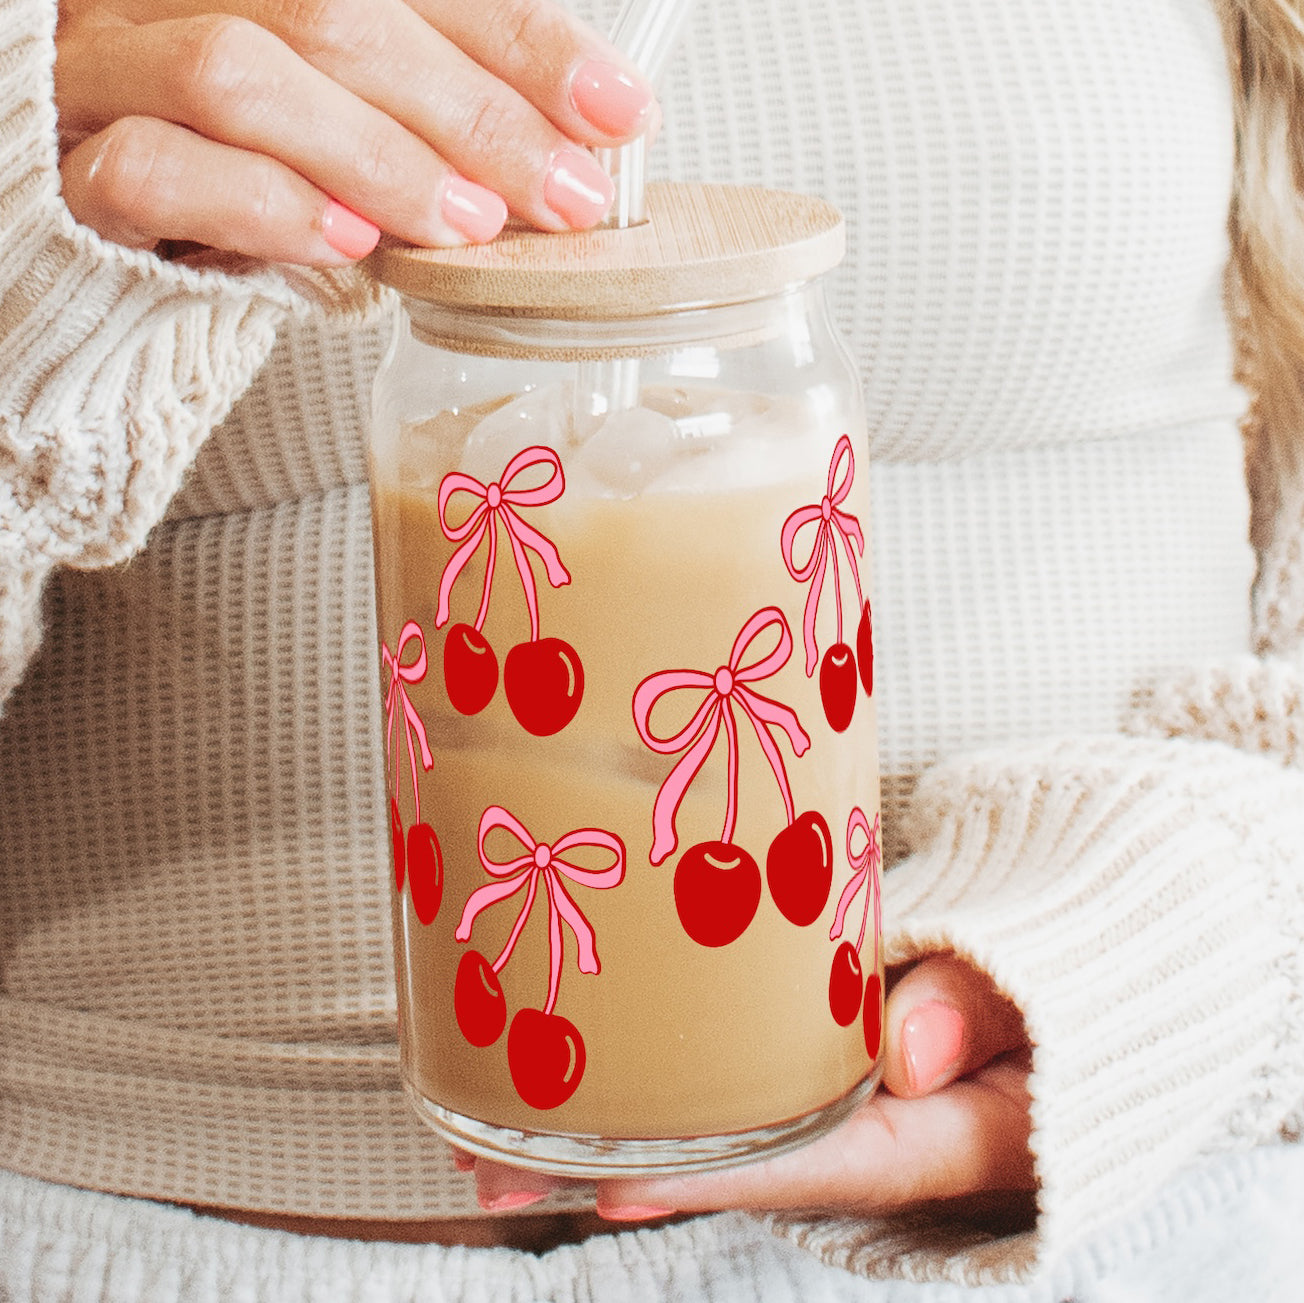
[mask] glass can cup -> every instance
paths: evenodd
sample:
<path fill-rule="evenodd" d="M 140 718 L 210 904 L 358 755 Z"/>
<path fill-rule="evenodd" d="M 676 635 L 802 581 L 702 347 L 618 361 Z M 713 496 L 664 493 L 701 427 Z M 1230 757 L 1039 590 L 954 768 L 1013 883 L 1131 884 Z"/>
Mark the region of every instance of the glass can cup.
<path fill-rule="evenodd" d="M 882 1034 L 881 855 L 868 539 L 868 456 L 858 379 L 827 313 L 822 275 L 841 259 L 844 232 L 836 210 L 812 198 L 752 188 L 649 186 L 647 226 L 565 238 L 511 230 L 492 246 L 452 251 L 382 249 L 370 267 L 404 299 L 399 327 L 376 381 L 370 456 L 402 1074 L 418 1113 L 454 1144 L 473 1152 L 574 1176 L 683 1171 L 741 1161 L 797 1144 L 838 1122 L 878 1084 Z"/>

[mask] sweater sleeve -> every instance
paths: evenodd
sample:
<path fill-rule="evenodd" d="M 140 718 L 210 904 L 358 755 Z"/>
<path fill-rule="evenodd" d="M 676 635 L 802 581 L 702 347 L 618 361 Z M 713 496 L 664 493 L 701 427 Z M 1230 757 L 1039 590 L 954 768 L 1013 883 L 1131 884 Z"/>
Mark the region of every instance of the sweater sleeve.
<path fill-rule="evenodd" d="M 869 1222 L 790 1220 L 783 1228 L 830 1261 L 857 1271 L 990 1282 L 1031 1271 L 1143 1202 L 1198 1155 L 1299 1134 L 1304 1078 L 1304 775 L 1217 743 L 1104 737 L 966 757 L 931 770 L 916 793 L 908 836 L 918 849 L 885 877 L 888 961 L 953 950 L 987 971 L 1023 1012 L 1034 1050 L 1030 1089 L 1038 1191 L 1035 1229 L 1002 1238 L 955 1219 L 920 1215 Z"/>
<path fill-rule="evenodd" d="M 1251 443 L 1249 472 L 1262 511 L 1254 631 L 1259 655 L 1184 668 L 1140 690 L 1123 736 L 1072 740 L 956 759 L 927 773 L 916 791 L 904 835 L 914 852 L 885 877 L 889 961 L 954 950 L 986 970 L 1022 1010 L 1034 1049 L 1030 1087 L 1038 1195 L 1033 1228 L 1013 1235 L 986 1219 L 924 1212 L 866 1222 L 788 1218 L 779 1227 L 834 1263 L 862 1272 L 985 1283 L 1029 1273 L 1110 1221 L 1139 1208 L 1164 1182 L 1198 1157 L 1231 1147 L 1299 1138 L 1304 1128 L 1304 458 Z"/>
<path fill-rule="evenodd" d="M 56 565 L 91 567 L 119 562 L 137 550 L 163 511 L 205 435 L 228 411 L 270 351 L 278 323 L 289 313 L 364 314 L 375 296 L 356 273 L 321 273 L 251 266 L 241 271 L 193 269 L 111 244 L 74 221 L 61 198 L 53 88 L 55 0 L 0 0 L 0 705 L 18 680 L 39 642 L 39 599 L 45 579 Z"/>

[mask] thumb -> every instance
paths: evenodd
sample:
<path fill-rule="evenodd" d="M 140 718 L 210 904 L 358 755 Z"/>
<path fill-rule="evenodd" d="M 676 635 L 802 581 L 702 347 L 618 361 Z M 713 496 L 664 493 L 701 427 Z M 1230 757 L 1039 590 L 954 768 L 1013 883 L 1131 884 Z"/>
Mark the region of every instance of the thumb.
<path fill-rule="evenodd" d="M 891 990 L 885 1009 L 886 1045 L 883 1085 L 892 1093 L 905 1099 L 927 1095 L 980 1068 L 1003 1053 L 1026 1046 L 1027 1038 L 1022 1016 L 985 973 L 953 954 L 929 956 L 909 969 Z"/>

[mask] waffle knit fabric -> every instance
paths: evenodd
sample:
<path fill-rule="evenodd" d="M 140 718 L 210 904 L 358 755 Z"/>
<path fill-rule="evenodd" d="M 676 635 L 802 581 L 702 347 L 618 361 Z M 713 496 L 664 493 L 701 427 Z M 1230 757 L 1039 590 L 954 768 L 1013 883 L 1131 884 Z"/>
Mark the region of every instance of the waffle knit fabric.
<path fill-rule="evenodd" d="M 0 1296 L 16 1300 L 97 1299 L 157 1303 L 376 1303 L 459 1303 L 470 1298 L 502 1303 L 582 1303 L 665 1298 L 694 1303 L 1081 1303 L 1206 1299 L 1296 1303 L 1304 1255 L 1297 1224 L 1304 1201 L 1304 1168 L 1297 1145 L 1224 1155 L 1177 1179 L 1142 1209 L 1064 1254 L 1051 1268 L 1029 1282 L 968 1286 L 923 1280 L 875 1279 L 831 1269 L 757 1221 L 735 1213 L 697 1219 L 667 1228 L 602 1236 L 538 1256 L 410 1244 L 347 1243 L 234 1225 L 176 1208 L 59 1187 L 0 1171 Z M 883 1227 L 882 1241 L 914 1233 L 907 1228 Z"/>
<path fill-rule="evenodd" d="M 1304 1091 L 1304 780 L 1299 739 L 1304 678 L 1304 482 L 1266 454 L 1249 476 L 1265 502 L 1255 606 L 1237 387 L 1222 299 L 1232 127 L 1217 14 L 1196 0 L 945 5 L 727 0 L 702 8 L 668 99 L 661 167 L 679 174 L 826 192 L 849 213 L 850 255 L 832 298 L 865 380 L 875 472 L 876 625 L 883 630 L 879 685 L 888 844 L 887 927 L 892 958 L 952 948 L 987 969 L 1023 1010 L 1034 1045 L 1035 1224 L 1011 1232 L 940 1214 L 883 1219 L 775 1218 L 767 1226 L 826 1264 L 829 1298 L 843 1274 L 989 1287 L 1056 1266 L 1224 1152 L 1298 1140 Z M 0 692 L 0 1151 L 9 1170 L 0 1233 L 22 1248 L 32 1298 L 60 1253 L 103 1262 L 106 1297 L 168 1296 L 135 1255 L 143 1244 L 192 1246 L 197 1272 L 244 1254 L 288 1254 L 309 1283 L 383 1259 L 384 1250 L 264 1239 L 140 1202 L 140 1197 L 325 1216 L 433 1217 L 475 1212 L 470 1187 L 408 1113 L 397 1085 L 364 453 L 367 385 L 391 310 L 356 277 L 261 269 L 193 270 L 109 245 L 74 223 L 60 202 L 51 85 L 53 0 L 0 0 Z M 603 1280 L 665 1296 L 730 1298 L 757 1228 L 733 1216 L 600 1242 L 565 1259 L 577 1298 Z M 568 1297 L 548 1267 L 468 1250 L 426 1254 L 445 1278 L 424 1297 Z M 292 1297 L 273 1271 L 240 1297 Z M 666 1263 L 714 1263 L 691 1287 Z M 126 1204 L 46 1184 L 132 1196 Z M 607 27 L 613 4 L 584 8 Z"/>

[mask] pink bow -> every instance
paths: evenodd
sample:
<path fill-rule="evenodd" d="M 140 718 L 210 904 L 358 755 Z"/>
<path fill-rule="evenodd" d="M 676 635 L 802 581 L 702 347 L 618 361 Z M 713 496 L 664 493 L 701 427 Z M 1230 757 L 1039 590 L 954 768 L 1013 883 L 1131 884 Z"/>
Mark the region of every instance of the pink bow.
<path fill-rule="evenodd" d="M 735 640 L 728 664 L 711 673 L 687 670 L 664 671 L 642 680 L 633 697 L 633 715 L 640 737 L 655 753 L 669 755 L 687 749 L 660 787 L 654 806 L 651 864 L 660 864 L 676 847 L 675 817 L 689 786 L 705 763 L 723 723 L 728 746 L 728 801 L 722 841 L 730 841 L 736 821 L 738 789 L 738 732 L 733 710 L 735 703 L 751 722 L 782 794 L 789 824 L 795 815 L 784 763 L 769 727 L 780 727 L 786 734 L 797 758 L 804 755 L 811 742 L 793 711 L 745 686 L 769 678 L 786 664 L 792 651 L 792 639 L 785 617 L 777 607 L 760 609 L 747 622 Z M 685 688 L 706 690 L 706 696 L 686 725 L 671 737 L 661 738 L 651 732 L 650 715 L 657 701 L 666 693 Z M 779 643 L 770 653 L 748 665 L 741 664 L 753 640 L 765 630 L 778 627 Z"/>
<path fill-rule="evenodd" d="M 391 675 L 385 698 L 386 728 L 386 759 L 393 783 L 392 792 L 397 797 L 398 785 L 398 738 L 395 726 L 397 709 L 401 703 L 405 736 L 410 762 L 416 822 L 420 823 L 420 804 L 416 752 L 413 742 L 414 731 L 418 740 L 423 770 L 429 771 L 434 763 L 424 726 L 408 695 L 405 685 L 420 683 L 426 674 L 427 660 L 424 636 L 417 621 L 407 621 L 401 631 L 397 656 L 381 641 L 382 664 L 390 669 Z M 419 652 L 416 660 L 406 666 L 401 662 L 407 646 L 413 639 L 418 643 Z M 393 754 L 392 767 L 390 763 L 391 749 Z"/>
<path fill-rule="evenodd" d="M 856 950 L 859 954 L 865 936 L 870 902 L 872 897 L 875 923 L 874 971 L 877 971 L 879 942 L 881 931 L 881 883 L 879 875 L 882 858 L 880 843 L 881 818 L 877 812 L 871 829 L 865 814 L 859 807 L 854 807 L 849 818 L 846 839 L 848 861 L 855 872 L 839 899 L 830 933 L 830 941 L 841 938 L 846 911 L 862 886 L 866 887 L 866 898 Z M 857 853 L 853 849 L 855 832 L 861 832 L 867 840 L 862 850 Z"/>
<path fill-rule="evenodd" d="M 818 659 L 818 647 L 815 634 L 815 622 L 826 569 L 831 565 L 834 579 L 838 642 L 842 642 L 842 606 L 840 572 L 836 543 L 840 539 L 848 560 L 856 587 L 858 608 L 862 601 L 858 565 L 852 544 L 863 557 L 864 537 L 857 518 L 838 509 L 849 495 L 855 475 L 855 460 L 850 438 L 844 433 L 836 444 L 829 468 L 826 494 L 818 504 L 797 509 L 785 521 L 781 536 L 783 559 L 792 578 L 800 583 L 811 582 L 804 610 L 803 625 L 807 677 L 813 675 Z M 804 564 L 798 565 L 793 555 L 797 535 L 807 524 L 818 523 L 810 555 Z M 846 464 L 840 483 L 836 478 L 844 460 Z"/>
<path fill-rule="evenodd" d="M 478 888 L 468 899 L 454 936 L 462 943 L 470 939 L 474 921 L 481 911 L 527 887 L 526 898 L 501 954 L 491 967 L 497 973 L 506 965 L 527 920 L 542 878 L 548 899 L 550 974 L 548 1000 L 543 1012 L 551 1014 L 557 999 L 564 951 L 561 925 L 563 918 L 574 934 L 578 945 L 578 967 L 582 973 L 597 974 L 600 970 L 593 929 L 562 883 L 562 878 L 599 890 L 617 886 L 623 879 L 626 855 L 623 841 L 609 832 L 587 828 L 570 832 L 551 845 L 536 842 L 524 825 L 504 808 L 491 805 L 481 817 L 478 836 L 479 859 L 484 869 L 498 880 Z M 510 833 L 525 847 L 525 853 L 501 864 L 489 858 L 485 846 L 488 834 L 498 828 Z M 604 869 L 586 869 L 560 857 L 566 852 L 579 847 L 589 847 L 612 852 L 615 861 Z"/>
<path fill-rule="evenodd" d="M 449 619 L 449 600 L 454 583 L 488 531 L 489 545 L 481 603 L 474 627 L 480 631 L 488 612 L 496 558 L 500 521 L 508 536 L 525 595 L 531 626 L 531 640 L 539 638 L 537 595 L 534 574 L 525 550 L 529 547 L 542 558 L 549 581 L 554 588 L 568 584 L 571 580 L 554 545 L 541 533 L 528 524 L 514 508 L 544 505 L 560 499 L 566 486 L 559 456 L 549 448 L 537 446 L 524 449 L 509 461 L 499 481 L 486 486 L 464 472 L 451 472 L 442 479 L 438 495 L 439 519 L 447 539 L 460 545 L 446 564 L 439 587 L 436 629 Z M 458 492 L 470 493 L 480 500 L 462 525 L 450 526 L 446 515 L 450 499 Z M 517 476 L 539 466 L 551 467 L 551 475 L 537 487 L 518 489 L 510 487 Z"/>

